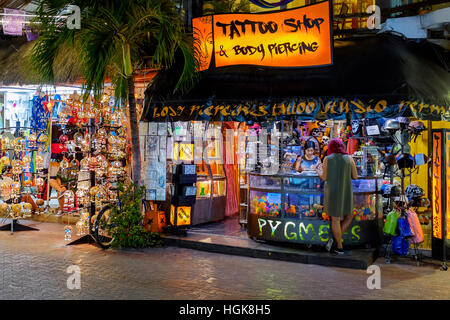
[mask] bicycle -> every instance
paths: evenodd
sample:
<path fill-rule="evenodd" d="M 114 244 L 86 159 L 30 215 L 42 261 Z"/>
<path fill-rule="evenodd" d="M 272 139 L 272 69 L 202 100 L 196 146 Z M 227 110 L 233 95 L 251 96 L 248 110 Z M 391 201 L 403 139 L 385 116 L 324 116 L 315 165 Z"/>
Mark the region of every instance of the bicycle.
<path fill-rule="evenodd" d="M 112 233 L 112 231 L 115 227 L 111 220 L 112 218 L 113 209 L 115 205 L 114 203 L 109 203 L 102 208 L 98 214 L 95 220 L 94 225 L 94 237 L 97 243 L 102 249 L 106 249 L 110 248 L 114 240 Z M 120 199 L 118 199 L 117 206 L 118 210 L 120 210 Z M 142 200 L 142 203 L 145 209 L 147 206 L 145 200 Z"/>
<path fill-rule="evenodd" d="M 110 203 L 102 208 L 98 214 L 94 224 L 94 233 L 93 235 L 97 243 L 102 249 L 106 249 L 110 248 L 114 239 L 111 233 L 115 226 L 111 221 L 111 215 L 113 208 L 113 204 Z M 119 201 L 118 206 L 120 210 L 120 199 Z"/>

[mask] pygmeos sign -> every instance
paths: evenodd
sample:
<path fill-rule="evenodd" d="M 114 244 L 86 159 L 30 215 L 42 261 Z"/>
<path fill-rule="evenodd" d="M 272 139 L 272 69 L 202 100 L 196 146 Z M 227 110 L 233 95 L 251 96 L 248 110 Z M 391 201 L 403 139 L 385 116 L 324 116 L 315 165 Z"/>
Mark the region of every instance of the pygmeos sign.
<path fill-rule="evenodd" d="M 253 65 L 275 67 L 301 67 L 324 66 L 332 64 L 332 39 L 329 1 L 324 1 L 311 5 L 305 6 L 300 8 L 270 13 L 240 14 L 223 14 L 200 17 L 192 20 L 195 50 L 199 65 L 198 71 L 209 69 L 214 55 L 215 67 L 235 65 Z"/>

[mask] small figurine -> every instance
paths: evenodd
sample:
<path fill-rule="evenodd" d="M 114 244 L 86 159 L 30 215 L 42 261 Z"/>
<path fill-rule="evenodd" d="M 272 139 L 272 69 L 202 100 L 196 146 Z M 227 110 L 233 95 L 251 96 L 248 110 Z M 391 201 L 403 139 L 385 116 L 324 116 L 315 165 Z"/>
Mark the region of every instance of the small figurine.
<path fill-rule="evenodd" d="M 294 205 L 290 205 L 289 209 L 286 211 L 290 214 L 295 215 L 296 213 L 296 209 Z"/>

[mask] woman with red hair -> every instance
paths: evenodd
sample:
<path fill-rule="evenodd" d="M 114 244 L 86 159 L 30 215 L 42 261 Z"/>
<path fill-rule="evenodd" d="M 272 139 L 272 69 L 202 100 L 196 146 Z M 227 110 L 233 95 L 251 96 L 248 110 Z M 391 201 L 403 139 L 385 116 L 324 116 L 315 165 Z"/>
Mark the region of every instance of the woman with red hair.
<path fill-rule="evenodd" d="M 331 236 L 326 246 L 327 250 L 335 254 L 343 254 L 342 236 L 351 224 L 353 217 L 352 211 L 353 209 L 353 194 L 352 179 L 357 179 L 357 172 L 355 164 L 352 158 L 345 151 L 345 146 L 340 139 L 331 139 L 328 144 L 327 156 L 324 160 L 322 174 L 317 168 L 316 170 L 319 176 L 322 180 L 326 181 L 324 191 L 324 207 L 326 214 L 331 217 L 332 232 L 335 242 Z"/>

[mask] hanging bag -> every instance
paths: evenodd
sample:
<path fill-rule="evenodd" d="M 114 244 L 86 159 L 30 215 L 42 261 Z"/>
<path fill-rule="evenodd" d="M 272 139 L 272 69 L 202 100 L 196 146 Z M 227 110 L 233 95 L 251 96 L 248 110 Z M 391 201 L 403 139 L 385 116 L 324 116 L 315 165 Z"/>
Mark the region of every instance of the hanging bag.
<path fill-rule="evenodd" d="M 407 219 L 407 218 L 402 216 L 398 218 L 398 224 L 399 232 L 400 236 L 405 238 L 409 237 L 413 237 L 414 235 L 410 225 Z"/>
<path fill-rule="evenodd" d="M 392 238 L 392 252 L 401 256 L 406 256 L 408 253 L 409 248 L 409 244 L 408 240 L 407 240 L 401 236 L 396 236 Z"/>
<path fill-rule="evenodd" d="M 387 215 L 385 224 L 383 228 L 383 232 L 388 235 L 392 235 L 393 236 L 397 235 L 397 231 L 398 219 L 399 218 L 398 214 L 396 210 L 394 210 Z"/>
<path fill-rule="evenodd" d="M 407 212 L 407 218 L 414 235 L 413 236 L 411 240 L 412 243 L 417 244 L 421 243 L 424 241 L 424 237 L 422 228 L 420 224 L 420 222 L 416 213 L 413 209 L 409 209 Z"/>

